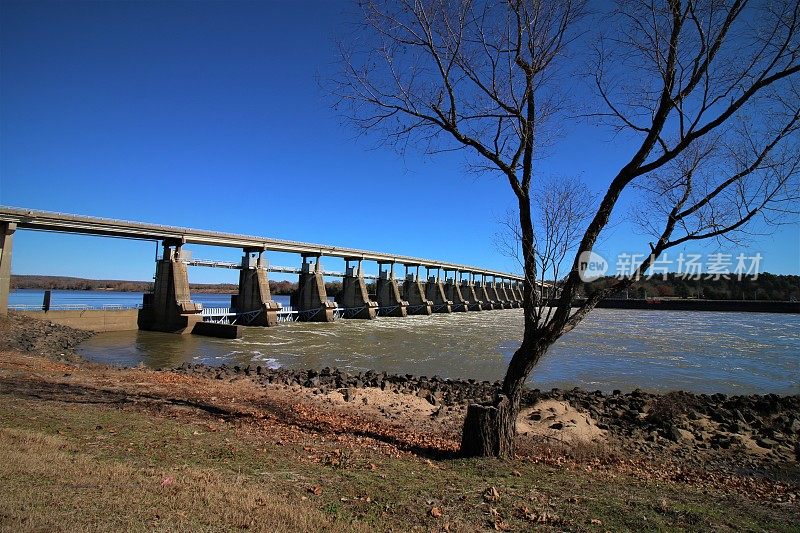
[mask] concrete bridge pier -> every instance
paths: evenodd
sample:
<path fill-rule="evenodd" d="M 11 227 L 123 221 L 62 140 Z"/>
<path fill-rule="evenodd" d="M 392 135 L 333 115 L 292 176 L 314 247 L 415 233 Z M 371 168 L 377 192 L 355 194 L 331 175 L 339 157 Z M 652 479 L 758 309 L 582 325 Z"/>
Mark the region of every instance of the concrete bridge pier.
<path fill-rule="evenodd" d="M 507 308 L 517 308 L 516 302 L 513 296 L 509 291 L 506 284 L 505 280 L 501 278 L 499 284 L 496 283 L 498 294 L 501 300 Z"/>
<path fill-rule="evenodd" d="M 195 324 L 202 321 L 202 305 L 191 301 L 189 286 L 187 266 L 185 260 L 189 260 L 189 255 L 182 250 L 182 242 L 164 240 L 162 257 L 156 264 L 156 269 L 153 292 L 143 294 L 143 305 L 138 317 L 138 325 L 140 329 L 177 333 L 191 333 Z"/>
<path fill-rule="evenodd" d="M 520 308 L 520 303 L 515 292 L 514 293 L 512 282 L 505 280 L 503 282 L 504 289 L 513 308 Z"/>
<path fill-rule="evenodd" d="M 432 315 L 433 301 L 426 298 L 426 290 L 424 285 L 419 278 L 419 265 L 405 265 L 406 271 L 406 277 L 403 286 L 403 296 L 408 302 L 408 314 L 413 315 Z M 408 272 L 409 266 L 416 266 L 416 274 Z"/>
<path fill-rule="evenodd" d="M 334 313 L 336 304 L 327 300 L 327 296 L 321 263 L 319 255 L 313 256 L 302 255 L 302 267 L 298 282 L 298 287 L 291 297 L 292 306 L 297 309 L 299 321 L 318 322 L 332 322 L 336 319 Z M 316 258 L 313 263 L 306 261 L 310 257 Z"/>
<path fill-rule="evenodd" d="M 494 296 L 495 301 L 499 302 L 502 309 L 507 309 L 511 308 L 511 305 L 507 298 L 502 290 L 502 285 L 498 285 L 495 277 L 493 275 L 490 285 L 490 295 Z"/>
<path fill-rule="evenodd" d="M 524 300 L 523 296 L 519 282 L 513 281 L 515 282 L 511 282 L 511 289 L 517 302 L 519 308 L 523 307 Z"/>
<path fill-rule="evenodd" d="M 373 319 L 377 317 L 379 304 L 370 300 L 369 295 L 363 275 L 361 259 L 356 259 L 357 263 L 356 268 L 350 265 L 351 259 L 346 258 L 346 271 L 343 281 L 343 285 L 341 293 L 336 297 L 340 307 L 344 308 L 343 318 L 366 319 Z"/>
<path fill-rule="evenodd" d="M 408 313 L 407 308 L 409 303 L 402 299 L 401 293 L 397 281 L 394 276 L 394 263 L 385 263 L 379 262 L 379 273 L 376 285 L 376 294 L 380 316 L 402 317 L 406 317 Z M 388 270 L 383 269 L 386 264 L 390 265 Z"/>
<path fill-rule="evenodd" d="M 268 281 L 267 266 L 263 256 L 263 250 L 254 250 L 246 249 L 243 257 L 240 271 L 238 293 L 232 305 L 238 313 L 247 313 L 241 317 L 241 324 L 252 326 L 274 326 L 278 324 L 278 313 L 282 306 L 272 299 Z"/>
<path fill-rule="evenodd" d="M 0 223 L 0 316 L 6 316 L 8 309 L 8 302 L 10 290 L 10 283 L 12 256 L 13 235 L 17 227 L 16 223 L 10 222 L 6 223 Z"/>
<path fill-rule="evenodd" d="M 461 288 L 458 283 L 458 272 L 453 270 L 453 277 L 449 278 L 447 275 L 447 270 L 445 270 L 445 276 L 446 280 L 445 287 L 445 292 L 447 299 L 453 302 L 452 309 L 454 311 L 458 311 L 465 312 L 469 310 L 470 303 L 469 299 L 465 298 Z"/>
<path fill-rule="evenodd" d="M 485 275 L 481 274 L 481 280 L 476 280 L 475 285 L 475 289 L 478 299 L 483 302 L 483 309 L 493 310 L 502 308 L 501 304 L 496 299 L 496 295 L 493 296 L 490 292 L 485 277 Z"/>
<path fill-rule="evenodd" d="M 468 278 L 461 278 L 460 289 L 461 293 L 465 300 L 469 301 L 469 311 L 481 311 L 484 307 L 484 302 L 480 300 L 475 291 L 474 285 L 471 280 L 472 274 L 468 272 Z"/>
<path fill-rule="evenodd" d="M 436 276 L 430 276 L 430 268 L 426 268 L 428 275 L 428 280 L 425 289 L 426 298 L 433 303 L 432 311 L 435 313 L 452 313 L 452 302 L 447 296 L 445 292 L 444 286 L 440 279 L 440 269 L 436 267 Z"/>
<path fill-rule="evenodd" d="M 515 281 L 508 281 L 506 284 L 506 289 L 508 293 L 514 304 L 514 308 L 522 308 L 522 302 L 520 298 L 514 287 Z"/>

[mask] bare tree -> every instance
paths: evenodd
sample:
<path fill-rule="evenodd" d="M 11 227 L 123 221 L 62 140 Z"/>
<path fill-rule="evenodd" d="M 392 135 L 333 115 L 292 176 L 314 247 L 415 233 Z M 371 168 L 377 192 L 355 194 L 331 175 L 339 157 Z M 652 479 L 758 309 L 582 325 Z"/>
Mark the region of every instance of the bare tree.
<path fill-rule="evenodd" d="M 558 176 L 532 182 L 531 201 L 531 211 L 534 240 L 533 254 L 538 275 L 535 284 L 539 305 L 534 311 L 536 321 L 547 322 L 555 309 L 553 306 L 564 280 L 563 270 L 568 255 L 576 250 L 586 224 L 593 216 L 597 197 L 577 178 Z M 500 253 L 517 261 L 521 269 L 525 268 L 522 247 L 522 232 L 517 210 L 508 210 L 500 221 L 501 228 L 494 236 L 494 243 Z"/>
<path fill-rule="evenodd" d="M 365 29 L 343 53 L 343 70 L 334 90 L 356 126 L 404 149 L 411 144 L 429 152 L 458 149 L 469 152 L 472 169 L 503 174 L 516 196 L 524 276 L 524 336 L 507 369 L 502 388 L 493 402 L 469 406 L 462 436 L 463 454 L 511 457 L 514 449 L 515 425 L 523 386 L 533 368 L 553 343 L 580 323 L 604 296 L 629 287 L 665 250 L 697 239 L 732 238 L 756 220 L 773 224 L 794 211 L 798 194 L 800 95 L 799 3 L 795 0 L 619 0 L 613 12 L 589 13 L 584 0 L 369 0 L 363 3 Z M 552 209 L 557 218 L 537 228 L 532 215 L 532 183 L 541 179 L 536 164 L 544 147 L 555 149 L 559 122 L 565 118 L 564 86 L 575 82 L 565 76 L 565 67 L 581 60 L 589 64 L 593 86 L 604 111 L 591 114 L 627 138 L 633 147 L 629 160 L 609 179 L 605 194 L 578 234 L 578 245 L 567 249 L 571 257 L 558 300 L 548 303 L 536 288 L 540 275 L 542 247 L 548 247 L 547 224 L 568 227 L 572 209 Z M 655 202 L 640 218 L 656 239 L 630 274 L 590 296 L 576 309 L 572 306 L 582 287 L 580 257 L 592 250 L 611 217 L 622 192 L 641 190 Z M 606 28 L 593 47 L 587 43 L 593 27 Z"/>

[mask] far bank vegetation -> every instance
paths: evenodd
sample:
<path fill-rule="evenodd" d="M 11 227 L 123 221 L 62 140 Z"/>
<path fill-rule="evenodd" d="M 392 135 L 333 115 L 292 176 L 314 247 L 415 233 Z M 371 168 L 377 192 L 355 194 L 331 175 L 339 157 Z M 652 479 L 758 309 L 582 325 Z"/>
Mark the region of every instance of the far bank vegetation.
<path fill-rule="evenodd" d="M 617 294 L 616 298 L 644 299 L 661 298 L 691 298 L 715 300 L 750 300 L 795 301 L 800 300 L 800 275 L 778 275 L 763 273 L 755 277 L 744 277 L 739 281 L 734 275 L 726 279 L 686 279 L 671 273 L 664 279 L 660 277 L 640 280 L 627 291 Z M 30 275 L 12 275 L 11 289 L 68 290 L 86 290 L 132 292 L 147 292 L 152 290 L 153 283 L 148 281 L 98 280 L 71 277 Z M 236 284 L 226 283 L 222 284 L 190 284 L 192 291 L 202 293 L 234 294 L 238 289 Z M 298 287 L 295 282 L 270 280 L 270 290 L 273 295 L 288 295 Z M 586 293 L 602 289 L 613 284 L 616 278 L 608 277 L 587 284 Z M 341 282 L 326 282 L 328 294 L 333 295 L 341 291 Z"/>

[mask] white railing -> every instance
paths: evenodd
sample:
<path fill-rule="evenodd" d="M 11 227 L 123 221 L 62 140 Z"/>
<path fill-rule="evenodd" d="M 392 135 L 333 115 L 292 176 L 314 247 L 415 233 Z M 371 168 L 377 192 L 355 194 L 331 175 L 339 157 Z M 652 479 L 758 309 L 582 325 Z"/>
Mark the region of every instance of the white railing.
<path fill-rule="evenodd" d="M 206 317 L 210 317 L 235 316 L 237 313 L 230 308 L 203 308 L 201 312 L 202 316 Z"/>

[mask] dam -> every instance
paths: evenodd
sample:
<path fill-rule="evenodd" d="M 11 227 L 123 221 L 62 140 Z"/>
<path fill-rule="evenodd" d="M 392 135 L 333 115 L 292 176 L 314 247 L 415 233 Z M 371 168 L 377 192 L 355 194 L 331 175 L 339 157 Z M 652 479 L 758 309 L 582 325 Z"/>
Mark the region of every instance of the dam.
<path fill-rule="evenodd" d="M 162 245 L 156 261 L 153 291 L 144 294 L 141 305 L 134 309 L 56 309 L 44 302 L 41 309 L 26 311 L 46 313 L 48 319 L 77 327 L 99 330 L 137 329 L 178 333 L 195 333 L 225 336 L 240 336 L 242 326 L 271 327 L 287 321 L 330 322 L 339 319 L 374 319 L 381 316 L 405 317 L 409 315 L 480 311 L 522 307 L 523 278 L 514 274 L 436 260 L 334 246 L 147 223 L 0 206 L 0 316 L 8 312 L 13 237 L 16 231 L 26 230 L 157 241 Z M 238 293 L 232 295 L 230 307 L 206 308 L 192 300 L 189 285 L 189 266 L 239 269 Z M 276 302 L 270 294 L 269 272 L 289 273 L 298 275 L 298 286 L 288 307 Z M 193 244 L 242 249 L 242 261 L 235 263 L 197 259 L 186 246 Z M 298 254 L 299 267 L 270 266 L 265 254 L 272 251 Z M 342 290 L 332 300 L 326 292 L 324 277 L 342 278 Z M 323 257 L 333 257 L 345 260 L 345 272 L 325 271 Z M 378 275 L 365 275 L 364 262 L 377 262 Z M 402 279 L 394 274 L 398 265 L 405 269 Z"/>

